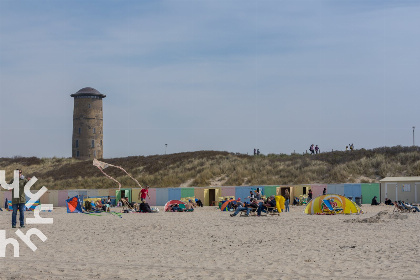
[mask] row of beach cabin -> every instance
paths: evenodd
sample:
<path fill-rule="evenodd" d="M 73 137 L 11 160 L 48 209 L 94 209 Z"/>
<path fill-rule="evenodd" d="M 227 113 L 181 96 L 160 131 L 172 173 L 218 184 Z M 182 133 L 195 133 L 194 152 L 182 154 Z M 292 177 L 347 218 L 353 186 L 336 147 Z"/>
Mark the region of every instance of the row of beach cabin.
<path fill-rule="evenodd" d="M 311 189 L 314 198 L 322 194 L 325 188 L 327 194 L 338 194 L 349 198 L 359 204 L 371 204 L 372 198 L 376 196 L 379 202 L 384 202 L 386 197 L 393 201 L 400 200 L 412 203 L 420 203 L 420 177 L 386 177 L 378 183 L 344 184 L 321 184 L 299 185 L 257 186 L 238 186 L 204 187 L 166 188 L 149 188 L 150 199 L 146 199 L 151 206 L 163 206 L 167 201 L 172 200 L 200 199 L 205 206 L 218 205 L 219 201 L 231 198 L 240 199 L 244 201 L 249 201 L 250 192 L 258 190 L 266 197 L 273 195 L 284 195 L 287 189 L 290 194 L 291 203 L 295 197 L 301 200 L 306 198 Z M 139 198 L 140 188 L 122 188 L 121 190 L 115 189 L 86 189 L 64 190 L 50 190 L 40 198 L 40 204 L 52 204 L 56 207 L 66 207 L 66 200 L 70 197 L 78 196 L 82 199 L 99 197 L 105 199 L 109 196 L 117 201 L 123 197 L 127 197 L 130 202 L 140 202 Z M 3 191 L 0 191 L 0 201 L 11 200 L 12 196 L 10 191 Z"/>

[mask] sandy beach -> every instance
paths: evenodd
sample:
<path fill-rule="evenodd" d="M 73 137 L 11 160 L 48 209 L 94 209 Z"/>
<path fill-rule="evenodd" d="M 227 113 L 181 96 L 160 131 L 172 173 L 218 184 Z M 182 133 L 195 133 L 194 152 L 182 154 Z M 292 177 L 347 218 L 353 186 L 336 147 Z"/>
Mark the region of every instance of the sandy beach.
<path fill-rule="evenodd" d="M 67 214 L 65 208 L 55 208 L 53 212 L 42 213 L 41 217 L 53 217 L 53 225 L 27 225 L 23 232 L 33 228 L 41 230 L 48 238 L 44 243 L 35 236 L 31 239 L 38 248 L 34 253 L 20 240 L 20 258 L 14 258 L 11 245 L 7 246 L 6 257 L 0 259 L 0 279 L 420 279 L 420 213 L 392 214 L 393 207 L 363 205 L 364 215 L 342 215 L 328 216 L 303 214 L 304 206 L 291 207 L 291 212 L 283 213 L 279 216 L 249 217 L 230 217 L 229 212 L 222 212 L 214 207 L 205 207 L 189 213 L 124 214 L 118 216 L 104 213 L 100 216 L 81 214 Z M 0 215 L 0 229 L 6 230 L 6 237 L 17 237 L 11 227 L 11 212 L 2 211 Z M 32 212 L 26 212 L 26 218 L 33 217 Z"/>

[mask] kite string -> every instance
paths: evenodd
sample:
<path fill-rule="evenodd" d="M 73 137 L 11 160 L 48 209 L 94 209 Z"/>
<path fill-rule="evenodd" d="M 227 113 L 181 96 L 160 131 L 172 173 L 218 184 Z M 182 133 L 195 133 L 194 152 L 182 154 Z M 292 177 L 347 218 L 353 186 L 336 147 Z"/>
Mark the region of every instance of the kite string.
<path fill-rule="evenodd" d="M 120 169 L 125 172 L 128 176 L 136 182 L 141 189 L 142 187 L 138 181 L 134 178 L 126 171 L 121 167 L 119 166 L 109 165 L 112 166 L 113 166 Z"/>
<path fill-rule="evenodd" d="M 121 188 L 121 184 L 115 179 L 104 172 L 102 168 L 98 166 L 99 170 L 107 177 L 116 182 L 117 182 L 117 183 L 119 186 L 119 191 Z"/>
<path fill-rule="evenodd" d="M 141 189 L 142 187 L 138 181 L 134 178 L 125 170 L 122 167 L 113 165 L 111 164 L 106 164 L 105 169 L 108 166 L 112 166 L 118 168 L 127 174 L 130 178 L 134 180 Z M 99 165 L 95 164 L 95 159 L 94 161 L 94 165 L 98 167 L 103 174 L 107 177 L 118 183 L 119 187 L 119 191 L 121 188 L 121 184 L 115 179 L 104 172 L 102 167 Z M 96 160 L 96 162 L 100 163 L 102 162 L 100 162 Z"/>

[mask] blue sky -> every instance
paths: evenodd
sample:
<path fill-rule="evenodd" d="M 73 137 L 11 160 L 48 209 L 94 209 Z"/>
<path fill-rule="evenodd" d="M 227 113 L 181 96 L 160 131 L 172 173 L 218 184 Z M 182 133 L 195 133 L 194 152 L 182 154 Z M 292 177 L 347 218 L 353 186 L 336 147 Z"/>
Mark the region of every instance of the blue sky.
<path fill-rule="evenodd" d="M 0 0 L 0 157 L 23 156 L 54 157 L 71 157 L 73 99 L 69 96 L 84 87 L 93 87 L 108 96 L 104 99 L 104 158 L 165 153 L 165 143 L 169 153 L 203 150 L 216 150 L 251 154 L 256 147 L 264 154 L 303 152 L 312 144 L 319 144 L 321 151 L 344 150 L 347 144 L 354 143 L 355 148 L 372 148 L 384 146 L 412 145 L 412 126 L 419 128 L 420 81 L 419 76 L 420 54 L 420 1 L 304 1 L 300 0 L 270 1 L 209 0 L 199 1 L 12 1 Z"/>

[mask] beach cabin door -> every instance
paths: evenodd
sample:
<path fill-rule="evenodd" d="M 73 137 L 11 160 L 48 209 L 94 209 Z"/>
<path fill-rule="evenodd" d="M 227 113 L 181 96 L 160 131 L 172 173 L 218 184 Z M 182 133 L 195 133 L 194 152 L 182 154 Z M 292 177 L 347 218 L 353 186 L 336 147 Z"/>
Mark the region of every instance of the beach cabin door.
<path fill-rule="evenodd" d="M 220 195 L 220 189 L 213 188 L 211 189 L 204 189 L 204 205 L 207 206 L 212 206 L 216 205 L 217 204 L 214 204 L 218 202 L 218 198 Z"/>
<path fill-rule="evenodd" d="M 290 187 L 285 187 L 283 188 L 282 186 L 281 191 L 281 196 L 285 197 L 283 196 L 285 196 L 285 192 L 287 189 L 289 193 L 289 197 L 291 193 Z"/>
<path fill-rule="evenodd" d="M 216 200 L 216 193 L 215 189 L 209 189 L 209 204 L 210 206 L 214 206 L 216 204 L 214 203 Z"/>

